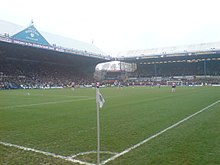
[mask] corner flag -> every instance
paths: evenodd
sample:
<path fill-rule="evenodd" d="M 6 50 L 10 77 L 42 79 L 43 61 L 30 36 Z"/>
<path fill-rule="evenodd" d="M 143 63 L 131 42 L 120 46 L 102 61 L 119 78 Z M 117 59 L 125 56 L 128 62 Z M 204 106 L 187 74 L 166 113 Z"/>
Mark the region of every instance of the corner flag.
<path fill-rule="evenodd" d="M 96 91 L 96 103 L 100 106 L 98 107 L 102 108 L 105 102 L 105 101 L 102 95 L 99 90 L 99 88 L 97 88 Z"/>
<path fill-rule="evenodd" d="M 105 102 L 105 101 L 102 95 L 99 90 L 99 85 L 97 85 L 96 92 L 96 96 L 97 112 L 97 165 L 100 165 L 100 121 L 99 117 L 100 119 L 99 115 L 100 117 L 99 113 L 99 111 L 100 113 L 99 108 L 102 108 Z"/>

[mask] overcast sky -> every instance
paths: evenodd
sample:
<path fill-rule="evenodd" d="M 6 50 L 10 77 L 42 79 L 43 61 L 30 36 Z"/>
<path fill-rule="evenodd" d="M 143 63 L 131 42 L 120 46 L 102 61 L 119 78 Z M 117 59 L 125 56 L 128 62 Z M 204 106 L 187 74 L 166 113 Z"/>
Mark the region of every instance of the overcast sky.
<path fill-rule="evenodd" d="M 220 12 L 219 8 L 220 4 L 220 0 L 5 0 L 1 0 L 0 19 L 15 23 L 24 26 L 28 26 L 33 18 L 35 27 L 39 30 L 61 35 L 86 42 L 90 43 L 94 42 L 95 45 L 105 52 L 111 54 L 118 51 L 155 48 L 162 47 L 193 44 L 220 41 Z"/>

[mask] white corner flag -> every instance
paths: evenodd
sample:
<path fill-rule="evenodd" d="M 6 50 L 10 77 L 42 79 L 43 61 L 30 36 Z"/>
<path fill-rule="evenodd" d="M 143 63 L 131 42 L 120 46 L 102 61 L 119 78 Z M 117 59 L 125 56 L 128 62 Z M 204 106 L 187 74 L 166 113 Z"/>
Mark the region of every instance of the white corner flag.
<path fill-rule="evenodd" d="M 100 106 L 98 107 L 102 108 L 105 102 L 105 101 L 102 95 L 99 90 L 99 88 L 97 88 L 96 93 L 96 103 Z"/>
<path fill-rule="evenodd" d="M 102 108 L 105 102 L 105 101 L 102 95 L 99 90 L 99 85 L 97 85 L 96 92 L 96 96 L 97 112 L 97 165 L 100 165 L 100 125 L 99 108 Z"/>

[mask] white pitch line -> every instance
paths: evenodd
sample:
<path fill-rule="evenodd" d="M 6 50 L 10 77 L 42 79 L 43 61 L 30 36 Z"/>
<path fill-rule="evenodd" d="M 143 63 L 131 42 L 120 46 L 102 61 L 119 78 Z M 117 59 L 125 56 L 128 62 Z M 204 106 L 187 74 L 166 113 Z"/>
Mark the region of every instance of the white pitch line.
<path fill-rule="evenodd" d="M 84 165 L 95 165 L 95 164 L 82 161 L 74 159 L 70 157 L 63 156 L 52 153 L 39 150 L 31 148 L 21 146 L 9 143 L 3 142 L 0 141 L 0 145 L 1 144 L 5 146 L 8 146 L 17 148 L 22 150 L 36 152 L 34 153 L 38 153 L 48 156 L 50 156 L 61 159 L 75 163 L 78 163 Z"/>
<path fill-rule="evenodd" d="M 98 152 L 96 151 L 90 151 L 86 152 L 82 152 L 74 155 L 72 155 L 68 157 L 74 158 L 78 156 L 81 156 L 91 154 L 95 154 Z M 118 153 L 107 151 L 100 151 L 101 154 L 107 154 L 114 155 L 118 154 Z"/>
<path fill-rule="evenodd" d="M 87 100 L 91 100 L 96 98 L 87 98 L 89 99 L 84 99 L 70 100 L 59 101 L 51 102 L 38 103 L 34 104 L 26 104 L 20 105 L 10 106 L 0 107 L 0 109 L 9 109 L 16 108 L 25 107 L 38 106 L 42 105 L 55 104 L 63 103 L 72 102 L 80 101 Z"/>
<path fill-rule="evenodd" d="M 163 130 L 148 138 L 127 149 L 121 152 L 106 160 L 101 162 L 101 165 L 103 165 L 109 162 L 114 160 L 119 157 L 129 152 L 134 149 L 135 149 L 145 143 L 153 139 L 169 130 L 177 126 L 193 117 L 199 114 L 213 106 L 219 103 L 220 103 L 220 100 L 217 101 L 204 108 L 189 116 L 174 124 Z"/>

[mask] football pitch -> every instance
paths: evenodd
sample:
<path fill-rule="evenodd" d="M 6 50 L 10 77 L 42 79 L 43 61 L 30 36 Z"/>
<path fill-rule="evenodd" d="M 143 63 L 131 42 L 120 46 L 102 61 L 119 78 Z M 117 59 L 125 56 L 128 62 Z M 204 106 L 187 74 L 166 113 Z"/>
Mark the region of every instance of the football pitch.
<path fill-rule="evenodd" d="M 176 92 L 171 92 L 171 87 L 147 87 L 101 88 L 100 90 L 105 100 L 105 104 L 100 110 L 100 132 L 101 164 L 112 165 L 220 165 L 220 87 L 215 87 L 203 86 L 201 87 L 177 87 Z M 95 94 L 95 89 L 89 88 L 81 88 L 73 90 L 68 88 L 64 89 L 44 89 L 21 90 L 0 90 L 0 164 L 6 165 L 22 165 L 26 164 L 31 165 L 41 164 L 52 165 L 56 164 L 69 165 L 92 165 L 96 164 L 97 136 L 97 120 Z"/>

